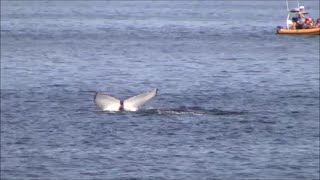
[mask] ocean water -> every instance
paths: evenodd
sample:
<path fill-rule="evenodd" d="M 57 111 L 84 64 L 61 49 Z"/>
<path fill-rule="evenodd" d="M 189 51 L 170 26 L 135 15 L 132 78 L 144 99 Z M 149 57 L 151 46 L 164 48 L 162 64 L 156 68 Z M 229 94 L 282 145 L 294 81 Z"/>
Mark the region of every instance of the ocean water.
<path fill-rule="evenodd" d="M 90 1 L 1 1 L 1 180 L 17 179 L 22 180 L 37 179 L 41 180 L 136 179 L 264 179 L 268 180 L 319 179 L 319 36 L 288 36 L 275 34 L 276 26 L 285 26 L 286 10 L 285 1 Z M 153 89 L 159 87 L 159 94 L 137 112 L 124 112 L 110 113 L 100 111 L 95 105 L 93 99 L 96 92 L 104 92 L 122 99 Z M 319 1 L 302 1 L 314 19 L 319 15 Z M 289 1 L 294 8 L 297 3 Z"/>

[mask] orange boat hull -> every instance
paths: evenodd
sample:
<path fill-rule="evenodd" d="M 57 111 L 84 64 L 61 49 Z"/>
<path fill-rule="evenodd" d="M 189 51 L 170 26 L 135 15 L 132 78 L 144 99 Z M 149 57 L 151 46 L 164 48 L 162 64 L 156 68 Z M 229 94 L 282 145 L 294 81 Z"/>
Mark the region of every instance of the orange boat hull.
<path fill-rule="evenodd" d="M 298 29 L 294 30 L 290 29 L 277 29 L 277 34 L 285 34 L 300 35 L 320 35 L 320 28 L 313 28 L 309 29 Z"/>

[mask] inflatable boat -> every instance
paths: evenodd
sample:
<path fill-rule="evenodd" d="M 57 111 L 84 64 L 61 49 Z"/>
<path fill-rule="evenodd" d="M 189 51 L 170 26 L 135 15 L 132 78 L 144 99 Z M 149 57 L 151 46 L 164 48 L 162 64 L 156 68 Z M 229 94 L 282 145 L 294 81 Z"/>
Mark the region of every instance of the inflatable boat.
<path fill-rule="evenodd" d="M 282 34 L 297 35 L 320 35 L 320 28 L 316 28 L 304 29 L 287 29 L 279 27 L 278 28 L 276 33 L 278 34 Z"/>
<path fill-rule="evenodd" d="M 309 18 L 311 21 L 311 19 L 308 14 L 310 14 L 309 13 L 305 11 L 304 6 L 300 6 L 299 8 L 294 8 L 290 9 L 288 8 L 288 4 L 287 2 L 287 7 L 288 13 L 286 23 L 286 28 L 281 27 L 283 26 L 278 26 L 276 32 L 278 34 L 298 35 L 320 35 L 320 27 L 312 26 L 309 28 L 304 28 L 302 24 L 304 23 L 306 18 Z M 300 24 L 301 26 L 302 27 L 297 27 L 298 25 L 296 24 Z"/>

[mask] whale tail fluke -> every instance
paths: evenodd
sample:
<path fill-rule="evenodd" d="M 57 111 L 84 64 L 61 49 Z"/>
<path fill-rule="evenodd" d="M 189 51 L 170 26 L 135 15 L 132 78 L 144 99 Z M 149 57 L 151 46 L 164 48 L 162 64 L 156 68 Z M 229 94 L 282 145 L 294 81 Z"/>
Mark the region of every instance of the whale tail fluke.
<path fill-rule="evenodd" d="M 157 88 L 156 88 L 151 91 L 140 94 L 129 98 L 123 101 L 123 102 L 111 96 L 99 93 L 96 93 L 94 100 L 96 105 L 102 110 L 105 111 L 118 111 L 122 110 L 129 111 L 136 111 L 143 105 L 150 100 L 157 94 L 158 90 Z"/>
<path fill-rule="evenodd" d="M 99 93 L 96 93 L 95 97 L 94 99 L 96 104 L 101 110 L 106 111 L 119 111 L 119 109 L 121 105 L 120 100 L 117 99 L 111 96 Z"/>
<path fill-rule="evenodd" d="M 136 111 L 143 105 L 155 96 L 157 95 L 158 89 L 156 88 L 151 91 L 147 92 L 131 97 L 123 101 L 124 110 L 129 111 Z"/>

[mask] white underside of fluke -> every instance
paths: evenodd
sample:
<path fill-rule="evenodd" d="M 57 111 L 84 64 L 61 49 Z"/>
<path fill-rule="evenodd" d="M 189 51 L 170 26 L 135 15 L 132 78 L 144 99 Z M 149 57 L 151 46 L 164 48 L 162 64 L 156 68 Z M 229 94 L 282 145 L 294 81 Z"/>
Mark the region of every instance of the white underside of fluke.
<path fill-rule="evenodd" d="M 121 109 L 121 101 L 111 96 L 99 93 L 96 93 L 95 98 L 95 102 L 96 104 L 101 110 L 106 111 L 119 111 L 123 109 L 125 111 L 136 111 L 143 105 L 151 99 L 157 94 L 158 90 L 157 88 L 156 88 L 151 91 L 134 96 L 127 99 L 123 101 L 123 106 Z"/>

